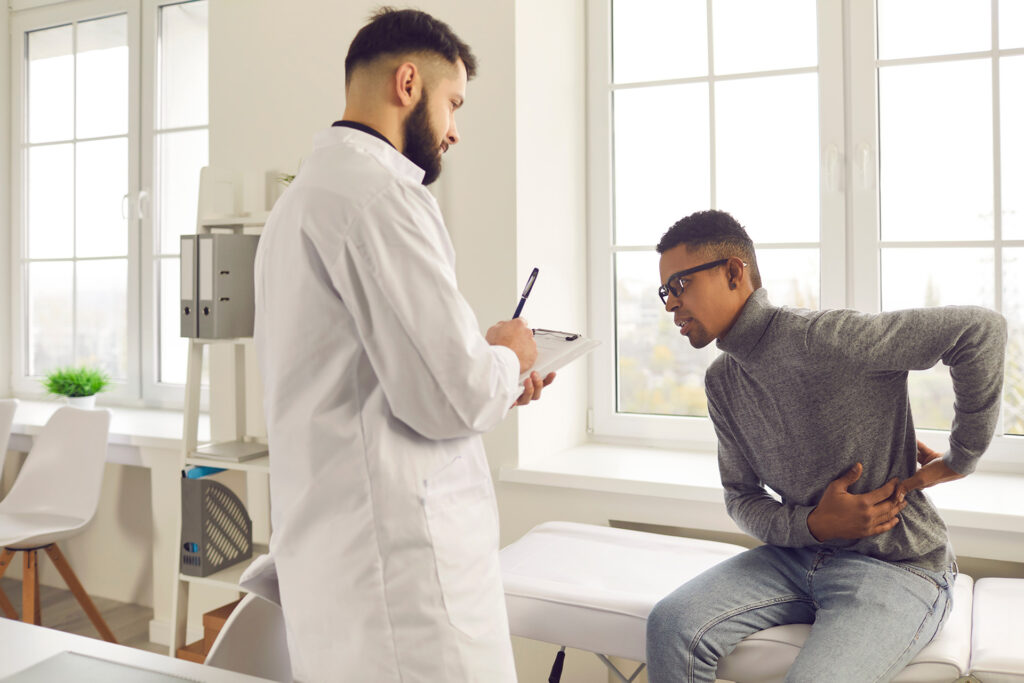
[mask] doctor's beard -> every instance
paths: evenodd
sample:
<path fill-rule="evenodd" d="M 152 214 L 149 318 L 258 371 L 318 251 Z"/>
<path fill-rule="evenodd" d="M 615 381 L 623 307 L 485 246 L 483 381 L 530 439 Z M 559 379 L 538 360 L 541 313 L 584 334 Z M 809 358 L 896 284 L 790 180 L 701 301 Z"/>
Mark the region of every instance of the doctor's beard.
<path fill-rule="evenodd" d="M 427 97 L 426 92 L 406 119 L 404 126 L 404 140 L 405 144 L 404 155 L 425 172 L 422 183 L 427 186 L 434 182 L 440 175 L 442 168 L 439 138 L 431 128 L 427 112 Z"/>

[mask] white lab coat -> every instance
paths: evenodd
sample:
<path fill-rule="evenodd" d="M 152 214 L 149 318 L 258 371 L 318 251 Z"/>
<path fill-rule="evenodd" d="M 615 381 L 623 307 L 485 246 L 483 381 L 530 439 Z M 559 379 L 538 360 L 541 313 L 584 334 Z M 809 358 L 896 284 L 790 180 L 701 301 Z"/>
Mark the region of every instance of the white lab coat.
<path fill-rule="evenodd" d="M 472 311 L 456 287 L 453 249 L 435 200 L 421 183 L 424 172 L 382 140 L 361 131 L 337 127 L 319 133 L 298 177 L 277 203 L 264 229 L 256 259 L 256 345 L 265 391 L 265 410 L 271 456 L 272 557 L 277 571 L 294 674 L 298 680 L 451 683 L 461 681 L 514 682 L 515 676 L 498 561 L 498 526 L 494 491 L 480 436 L 503 419 L 518 395 L 519 362 L 511 349 L 487 345 Z"/>

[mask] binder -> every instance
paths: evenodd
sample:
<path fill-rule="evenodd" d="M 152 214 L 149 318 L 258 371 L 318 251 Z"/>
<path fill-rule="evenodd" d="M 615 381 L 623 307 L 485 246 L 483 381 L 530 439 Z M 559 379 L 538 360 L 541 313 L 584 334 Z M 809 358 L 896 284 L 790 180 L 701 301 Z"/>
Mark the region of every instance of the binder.
<path fill-rule="evenodd" d="M 196 269 L 197 251 L 197 244 L 196 235 L 183 235 L 180 241 L 180 296 L 181 302 L 180 309 L 180 337 L 198 338 L 198 320 L 197 273 Z"/>
<path fill-rule="evenodd" d="M 254 320 L 254 260 L 259 237 L 255 235 L 235 234 L 201 234 L 197 236 L 198 292 L 198 337 L 205 339 L 226 339 L 252 336 Z"/>

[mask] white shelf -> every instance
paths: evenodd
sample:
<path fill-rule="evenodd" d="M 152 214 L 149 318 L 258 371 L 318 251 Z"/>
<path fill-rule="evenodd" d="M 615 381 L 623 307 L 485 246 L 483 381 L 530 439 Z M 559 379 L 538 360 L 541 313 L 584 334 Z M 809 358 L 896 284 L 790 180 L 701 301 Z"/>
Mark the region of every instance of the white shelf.
<path fill-rule="evenodd" d="M 248 460 L 239 462 L 222 460 L 210 458 L 204 458 L 194 452 L 185 458 L 185 465 L 215 467 L 230 470 L 256 472 L 269 473 L 269 454 Z"/>
<path fill-rule="evenodd" d="M 202 466 L 242 472 L 261 476 L 246 478 L 245 488 L 250 487 L 250 480 L 270 476 L 269 459 L 264 440 L 250 437 L 246 424 L 246 348 L 252 344 L 252 337 L 220 339 L 189 338 L 181 456 L 182 468 L 189 466 Z M 199 440 L 199 402 L 204 348 L 216 344 L 234 345 L 234 379 L 233 384 L 234 440 L 204 444 Z M 225 212 L 240 211 L 241 175 L 235 172 L 207 167 L 200 172 L 198 214 L 206 214 L 197 220 L 196 235 L 210 234 L 217 229 L 257 234 L 269 215 L 266 211 L 230 214 Z M 178 648 L 186 645 L 190 585 L 199 584 L 239 591 L 238 580 L 252 561 L 244 561 L 205 577 L 192 576 L 180 572 L 180 549 L 173 572 L 176 576 L 172 600 L 170 654 L 174 656 Z M 247 460 L 221 459 L 202 451 L 211 447 L 221 446 L 222 453 L 265 451 L 260 455 Z M 269 552 L 266 545 L 254 544 L 253 557 Z M 252 501 L 246 500 L 247 509 Z M 178 524 L 180 538 L 180 512 Z"/>
<path fill-rule="evenodd" d="M 200 227 L 214 228 L 215 227 L 230 227 L 259 228 L 264 225 L 270 212 L 255 212 L 251 214 L 213 217 L 204 218 L 197 221 Z"/>
<path fill-rule="evenodd" d="M 256 557 L 268 553 L 268 546 L 263 544 L 254 544 L 252 558 L 221 570 L 205 577 L 193 576 L 179 572 L 179 579 L 186 582 L 242 591 L 238 584 L 242 574 Z"/>

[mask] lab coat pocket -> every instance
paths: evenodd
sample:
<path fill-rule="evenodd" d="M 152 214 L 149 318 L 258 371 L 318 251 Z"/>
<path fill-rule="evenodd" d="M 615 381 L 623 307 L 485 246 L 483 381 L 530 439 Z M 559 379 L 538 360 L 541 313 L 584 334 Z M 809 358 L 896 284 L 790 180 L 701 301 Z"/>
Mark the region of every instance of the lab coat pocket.
<path fill-rule="evenodd" d="M 457 488 L 446 486 L 437 492 L 428 490 L 424 498 L 424 511 L 432 542 L 437 573 L 447 614 L 452 626 L 470 638 L 477 638 L 500 626 L 504 617 L 504 599 L 498 559 L 498 532 L 495 505 L 490 481 L 478 480 Z"/>

